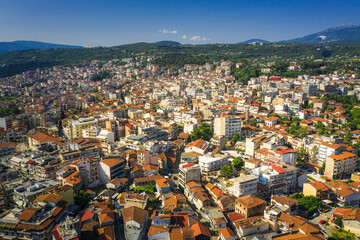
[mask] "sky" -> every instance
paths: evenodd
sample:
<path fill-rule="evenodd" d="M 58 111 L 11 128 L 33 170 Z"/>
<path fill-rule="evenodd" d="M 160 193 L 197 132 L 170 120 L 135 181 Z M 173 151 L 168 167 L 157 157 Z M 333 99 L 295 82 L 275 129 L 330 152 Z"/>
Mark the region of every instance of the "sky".
<path fill-rule="evenodd" d="M 360 0 L 354 0 L 215 0 L 161 0 L 55 0 L 0 0 L 0 41 L 28 40 L 66 44 L 79 45 L 87 47 L 102 46 L 111 46 L 139 42 L 154 42 L 164 40 L 177 41 L 184 44 L 229 43 L 235 43 L 254 38 L 258 38 L 270 41 L 286 40 L 318 32 L 330 27 L 345 25 L 360 25 Z"/>

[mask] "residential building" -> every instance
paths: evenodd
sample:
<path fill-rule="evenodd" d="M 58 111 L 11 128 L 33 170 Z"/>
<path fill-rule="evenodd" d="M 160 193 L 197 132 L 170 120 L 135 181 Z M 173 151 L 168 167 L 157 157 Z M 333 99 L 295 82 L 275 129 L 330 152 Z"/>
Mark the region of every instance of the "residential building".
<path fill-rule="evenodd" d="M 10 142 L 6 143 L 0 144 L 0 157 L 3 156 L 11 155 L 15 153 L 16 151 L 16 143 L 12 142 Z"/>
<path fill-rule="evenodd" d="M 105 184 L 115 178 L 121 178 L 125 177 L 125 164 L 126 164 L 125 160 L 121 159 L 113 158 L 108 158 L 110 159 L 105 159 L 101 161 L 100 162 L 100 169 L 99 167 L 100 177 L 101 181 Z"/>
<path fill-rule="evenodd" d="M 334 195 L 334 194 L 329 187 L 322 182 L 320 181 L 314 181 L 310 182 L 304 183 L 303 188 L 303 192 L 304 196 L 313 196 L 321 200 L 330 199 L 332 199 Z"/>
<path fill-rule="evenodd" d="M 257 150 L 260 148 L 260 144 L 267 139 L 265 135 L 261 135 L 261 136 L 250 137 L 246 138 L 246 146 L 245 153 L 250 156 L 254 156 L 255 152 L 255 150 Z"/>
<path fill-rule="evenodd" d="M 254 175 L 245 175 L 243 174 L 239 176 L 239 177 L 231 179 L 230 181 L 233 181 L 234 185 L 233 186 L 233 195 L 237 196 L 235 197 L 240 197 L 251 194 L 254 195 L 257 193 L 258 177 Z"/>
<path fill-rule="evenodd" d="M 332 179 L 341 179 L 347 176 L 350 176 L 354 171 L 354 170 L 358 168 L 358 155 L 350 152 L 345 151 L 340 154 L 336 155 L 331 155 L 326 157 L 325 174 L 328 177 Z"/>
<path fill-rule="evenodd" d="M 198 140 L 191 142 L 185 147 L 185 152 L 188 153 L 197 153 L 203 155 L 207 153 L 209 149 L 210 143 L 206 141 L 201 139 L 198 139 Z"/>
<path fill-rule="evenodd" d="M 154 153 L 144 150 L 145 149 L 141 149 L 137 151 L 137 162 L 142 166 L 144 166 L 148 164 L 156 165 L 157 167 L 158 163 L 158 157 L 159 157 L 157 153 Z"/>
<path fill-rule="evenodd" d="M 125 236 L 126 239 L 139 240 L 145 239 L 147 235 L 147 231 L 149 226 L 148 222 L 149 216 L 148 211 L 142 209 L 137 207 L 133 206 L 134 207 L 124 208 L 121 210 L 124 222 Z"/>
<path fill-rule="evenodd" d="M 263 184 L 267 185 L 271 194 L 284 193 L 288 193 L 290 189 L 295 189 L 297 181 L 297 168 L 287 164 L 281 165 L 276 165 L 273 164 L 269 165 L 264 165 L 260 167 L 256 168 L 251 171 L 252 174 L 258 177 L 258 181 Z"/>
<path fill-rule="evenodd" d="M 224 116 L 218 117 L 214 119 L 214 134 L 215 136 L 219 135 L 223 135 L 228 140 L 230 140 L 235 133 L 241 134 L 242 120 L 241 118 L 235 116 L 228 115 Z"/>
<path fill-rule="evenodd" d="M 297 151 L 293 149 L 285 148 L 277 148 L 274 150 L 269 150 L 268 153 L 268 159 L 270 162 L 281 163 L 285 163 L 293 165 L 297 164 L 296 163 Z"/>
<path fill-rule="evenodd" d="M 199 165 L 201 169 L 202 173 L 207 173 L 211 171 L 215 171 L 221 169 L 221 167 L 227 164 L 228 164 L 229 161 L 227 156 L 220 155 L 216 155 L 214 156 L 199 156 Z"/>
<path fill-rule="evenodd" d="M 220 229 L 227 227 L 227 220 L 224 215 L 220 208 L 216 207 L 212 208 L 207 209 L 207 212 L 210 219 L 210 223 L 213 229 L 219 230 Z"/>
<path fill-rule="evenodd" d="M 179 183 L 182 188 L 184 188 L 187 183 L 193 181 L 200 182 L 201 180 L 201 172 L 200 168 L 197 164 L 191 163 L 181 163 L 179 167 Z"/>
<path fill-rule="evenodd" d="M 228 227 L 224 228 L 219 230 L 219 240 L 235 240 L 236 238 L 236 237 L 232 230 Z"/>
<path fill-rule="evenodd" d="M 233 224 L 236 230 L 238 236 L 241 238 L 258 233 L 260 233 L 265 232 L 269 230 L 269 222 L 265 220 L 263 216 L 253 216 L 243 219 L 238 220 L 234 222 L 233 223 Z"/>
<path fill-rule="evenodd" d="M 59 183 L 55 181 L 51 180 L 42 180 L 40 181 L 30 182 L 22 185 L 14 189 L 14 201 L 18 206 L 23 207 L 29 207 L 30 205 L 36 198 L 44 193 L 50 189 L 54 188 L 59 186 Z"/>
<path fill-rule="evenodd" d="M 333 155 L 337 155 L 346 150 L 347 149 L 343 146 L 342 146 L 339 144 L 327 142 L 323 142 L 325 143 L 320 144 L 318 152 L 318 161 L 321 166 L 324 161 L 325 163 L 326 157 Z"/>
<path fill-rule="evenodd" d="M 266 201 L 263 200 L 251 194 L 245 196 L 243 196 L 236 199 L 235 206 L 235 211 L 242 214 L 247 218 L 254 216 L 261 215 L 263 215 L 266 205 Z"/>
<path fill-rule="evenodd" d="M 210 140 L 210 146 L 212 146 L 214 148 L 219 148 L 219 150 L 225 149 L 224 148 L 226 143 L 226 139 L 225 136 L 221 135 L 219 135 L 212 137 Z"/>

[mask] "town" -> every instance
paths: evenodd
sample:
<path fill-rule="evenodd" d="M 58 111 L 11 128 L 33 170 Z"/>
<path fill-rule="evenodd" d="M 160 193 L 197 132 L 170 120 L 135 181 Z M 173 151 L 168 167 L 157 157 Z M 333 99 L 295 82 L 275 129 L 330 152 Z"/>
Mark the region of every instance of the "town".
<path fill-rule="evenodd" d="M 164 67 L 153 63 L 162 56 L 152 54 L 109 60 L 94 60 L 77 64 L 41 68 L 0 79 L 0 239 L 35 239 L 39 240 L 106 239 L 150 240 L 161 239 L 279 240 L 292 239 L 357 239 L 360 235 L 360 183 L 359 160 L 360 134 L 360 75 L 345 70 L 313 75 L 300 74 L 303 67 L 301 61 L 290 61 L 285 70 L 297 77 L 285 77 L 277 74 L 274 61 L 235 62 L 224 60 L 202 64 L 186 64 L 181 67 Z M 238 75 L 244 68 L 255 67 L 260 73 L 239 82 Z M 328 68 L 326 60 L 311 60 L 322 63 L 321 69 Z"/>

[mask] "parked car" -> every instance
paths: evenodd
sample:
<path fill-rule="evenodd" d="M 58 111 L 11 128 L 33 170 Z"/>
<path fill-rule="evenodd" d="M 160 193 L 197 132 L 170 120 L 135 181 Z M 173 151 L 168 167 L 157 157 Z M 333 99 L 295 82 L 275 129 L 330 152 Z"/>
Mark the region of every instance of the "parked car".
<path fill-rule="evenodd" d="M 326 220 L 321 220 L 320 219 L 319 224 L 325 224 L 326 222 Z"/>

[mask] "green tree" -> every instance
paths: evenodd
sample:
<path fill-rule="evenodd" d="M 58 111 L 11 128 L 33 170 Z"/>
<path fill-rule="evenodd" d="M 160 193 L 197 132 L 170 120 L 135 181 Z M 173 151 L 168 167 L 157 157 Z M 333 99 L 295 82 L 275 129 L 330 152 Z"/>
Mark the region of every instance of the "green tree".
<path fill-rule="evenodd" d="M 236 132 L 232 137 L 232 141 L 234 144 L 240 140 L 239 138 L 239 134 Z"/>
<path fill-rule="evenodd" d="M 154 193 L 155 191 L 155 185 L 150 184 L 143 186 L 134 188 L 134 192 L 137 193 L 139 192 L 140 194 L 141 192 Z"/>
<path fill-rule="evenodd" d="M 17 106 L 13 106 L 15 107 L 7 107 L 0 109 L 0 117 L 3 117 L 15 115 L 20 113 L 20 111 Z"/>
<path fill-rule="evenodd" d="M 191 134 L 191 137 L 192 141 L 199 140 L 197 139 L 202 139 L 208 141 L 210 140 L 213 134 L 212 131 L 213 130 L 204 123 L 202 123 L 198 128 L 194 128 Z"/>
<path fill-rule="evenodd" d="M 241 157 L 236 157 L 235 159 L 234 157 L 233 163 L 234 167 L 238 170 L 240 170 L 244 164 L 244 163 Z"/>
<path fill-rule="evenodd" d="M 83 208 L 84 207 L 90 202 L 90 194 L 87 192 L 83 190 L 80 190 L 80 191 L 76 193 L 74 198 L 76 203 L 77 204 Z"/>
<path fill-rule="evenodd" d="M 345 135 L 344 139 L 349 142 L 352 140 L 352 137 L 349 130 Z"/>
<path fill-rule="evenodd" d="M 321 172 L 325 172 L 326 165 L 325 160 L 322 164 L 321 170 L 323 171 Z"/>
<path fill-rule="evenodd" d="M 334 222 L 334 223 L 340 227 L 344 226 L 343 225 L 342 217 L 337 217 Z"/>
<path fill-rule="evenodd" d="M 300 210 L 307 213 L 307 217 L 308 217 L 314 214 L 318 209 L 321 203 L 319 199 L 313 196 L 304 196 L 301 194 L 299 194 L 294 197 L 299 201 L 298 207 L 299 205 L 299 210 Z"/>
<path fill-rule="evenodd" d="M 220 174 L 226 179 L 227 179 L 231 176 L 232 170 L 232 169 L 231 165 L 224 165 L 221 169 Z"/>
<path fill-rule="evenodd" d="M 324 125 L 321 121 L 317 121 L 316 128 L 318 130 L 319 134 L 323 134 L 325 130 L 325 126 Z"/>
<path fill-rule="evenodd" d="M 292 117 L 294 118 L 291 118 L 291 122 L 297 124 L 298 125 L 300 123 L 301 119 L 296 117 Z"/>
<path fill-rule="evenodd" d="M 306 151 L 304 147 L 302 147 L 298 149 L 297 152 L 297 162 L 301 164 L 302 164 L 308 160 L 309 159 L 309 155 Z"/>

